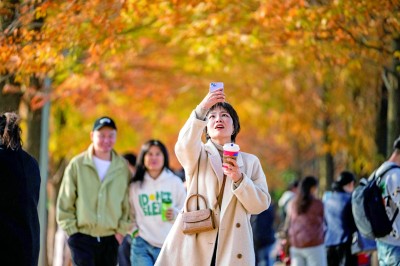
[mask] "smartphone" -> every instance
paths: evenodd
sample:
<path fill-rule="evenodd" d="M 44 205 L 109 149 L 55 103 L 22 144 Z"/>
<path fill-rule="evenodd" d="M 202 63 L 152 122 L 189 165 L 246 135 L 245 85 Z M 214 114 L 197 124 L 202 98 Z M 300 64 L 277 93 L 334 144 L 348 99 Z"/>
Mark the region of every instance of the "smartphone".
<path fill-rule="evenodd" d="M 211 93 L 212 92 L 216 90 L 222 88 L 223 90 L 224 86 L 224 83 L 222 82 L 211 82 L 210 85 L 209 89 Z"/>

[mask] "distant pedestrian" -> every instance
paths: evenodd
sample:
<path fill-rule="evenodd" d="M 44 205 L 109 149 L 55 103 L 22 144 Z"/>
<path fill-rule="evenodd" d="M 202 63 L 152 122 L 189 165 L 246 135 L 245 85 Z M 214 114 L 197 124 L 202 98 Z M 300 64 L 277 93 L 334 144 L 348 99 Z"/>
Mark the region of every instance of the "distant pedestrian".
<path fill-rule="evenodd" d="M 377 253 L 380 266 L 393 265 L 400 266 L 400 215 L 398 211 L 400 207 L 400 168 L 395 168 L 389 171 L 381 178 L 380 185 L 382 191 L 382 195 L 386 208 L 386 212 L 390 220 L 394 220 L 391 233 L 385 236 L 386 237 L 377 238 Z M 400 166 L 400 137 L 398 137 L 393 144 L 393 151 L 388 160 L 383 163 L 376 171 L 377 176 L 378 175 L 390 167 L 394 165 Z"/>
<path fill-rule="evenodd" d="M 68 236 L 65 231 L 61 229 L 62 228 L 58 226 L 55 234 L 54 241 L 53 262 L 52 266 L 68 266 L 72 265 L 72 262 L 70 249 L 68 245 Z"/>
<path fill-rule="evenodd" d="M 169 166 L 169 157 L 168 152 L 164 144 L 158 140 L 150 140 L 143 144 L 137 160 L 136 168 L 136 172 L 131 181 L 129 195 L 133 220 L 133 227 L 131 251 L 131 266 L 153 266 L 158 256 L 162 246 L 173 224 L 178 213 L 183 207 L 186 196 L 186 192 L 182 180 L 172 172 Z"/>
<path fill-rule="evenodd" d="M 137 157 L 134 153 L 130 152 L 128 152 L 123 154 L 123 158 L 127 161 L 129 170 L 131 175 L 132 178 L 136 172 L 136 167 Z"/>
<path fill-rule="evenodd" d="M 38 262 L 40 243 L 40 228 L 37 208 L 39 199 L 41 178 L 37 161 L 22 149 L 21 130 L 19 123 L 19 116 L 13 112 L 7 112 L 0 115 L 0 239 L 2 242 L 1 253 L 1 265 L 23 266 L 37 266 Z"/>
<path fill-rule="evenodd" d="M 295 181 L 290 182 L 287 187 L 287 190 L 283 192 L 283 193 L 279 199 L 278 202 L 279 211 L 280 215 L 281 226 L 283 226 L 286 218 L 288 204 L 294 197 L 296 195 L 299 183 L 299 181 L 297 180 L 293 180 Z"/>
<path fill-rule="evenodd" d="M 117 135 L 117 128 L 113 120 L 109 117 L 101 117 L 95 121 L 92 131 L 90 135 L 92 143 L 86 151 L 74 157 L 65 170 L 57 202 L 57 221 L 60 227 L 69 235 L 68 244 L 70 248 L 74 265 L 97 266 L 117 266 L 118 247 L 131 224 L 129 217 L 128 185 L 130 174 L 126 161 L 113 150 Z"/>
<path fill-rule="evenodd" d="M 272 252 L 274 248 L 276 242 L 274 225 L 275 219 L 275 204 L 271 203 L 269 208 L 257 215 L 251 215 L 251 222 L 253 233 L 254 245 L 256 257 L 256 266 L 273 266 L 276 259 Z"/>
<path fill-rule="evenodd" d="M 128 233 L 127 233 L 124 238 L 118 249 L 118 265 L 121 266 L 130 266 L 131 264 L 130 260 L 131 244 L 132 239 L 130 234 Z M 129 152 L 129 153 L 122 154 L 128 163 L 128 165 L 131 175 L 132 178 L 136 171 L 136 162 L 137 158 L 135 154 Z"/>
<path fill-rule="evenodd" d="M 327 254 L 328 266 L 353 266 L 357 265 L 357 256 L 353 255 L 351 251 L 352 239 L 352 235 L 357 230 L 352 213 L 351 202 L 351 194 L 354 190 L 355 178 L 354 174 L 348 171 L 344 171 L 339 174 L 338 179 L 332 183 L 332 192 L 324 199 L 324 209 L 326 226 L 325 241 L 325 245 L 327 249 Z"/>
<path fill-rule="evenodd" d="M 316 198 L 318 187 L 318 179 L 312 176 L 308 176 L 300 181 L 298 192 L 294 199 L 289 203 L 288 210 L 288 232 L 290 243 L 290 257 L 292 266 L 326 266 L 327 264 L 326 250 L 324 244 L 324 211 L 322 201 Z"/>

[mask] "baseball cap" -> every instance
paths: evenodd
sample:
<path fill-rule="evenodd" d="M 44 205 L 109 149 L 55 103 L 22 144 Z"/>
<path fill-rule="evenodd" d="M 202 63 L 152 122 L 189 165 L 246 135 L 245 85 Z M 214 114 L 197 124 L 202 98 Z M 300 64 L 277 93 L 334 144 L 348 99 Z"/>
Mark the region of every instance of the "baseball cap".
<path fill-rule="evenodd" d="M 110 117 L 105 116 L 98 118 L 95 122 L 93 127 L 93 131 L 96 131 L 102 128 L 103 127 L 109 127 L 114 129 L 117 130 L 115 123 Z"/>

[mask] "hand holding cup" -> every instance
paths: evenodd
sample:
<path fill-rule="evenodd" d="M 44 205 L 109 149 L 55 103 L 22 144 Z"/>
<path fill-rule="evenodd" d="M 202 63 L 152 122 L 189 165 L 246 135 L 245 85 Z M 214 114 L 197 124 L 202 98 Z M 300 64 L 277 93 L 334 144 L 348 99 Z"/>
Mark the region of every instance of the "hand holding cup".
<path fill-rule="evenodd" d="M 226 143 L 223 147 L 223 162 L 224 174 L 228 176 L 235 182 L 236 182 L 241 179 L 242 175 L 236 161 L 237 157 L 239 153 L 240 149 L 239 145 L 238 145 L 234 143 Z"/>

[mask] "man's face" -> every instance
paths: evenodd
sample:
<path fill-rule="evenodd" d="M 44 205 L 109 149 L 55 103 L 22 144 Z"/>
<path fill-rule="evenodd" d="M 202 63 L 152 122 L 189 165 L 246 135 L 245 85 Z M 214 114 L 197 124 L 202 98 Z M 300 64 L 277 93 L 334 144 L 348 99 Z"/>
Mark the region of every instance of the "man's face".
<path fill-rule="evenodd" d="M 101 153 L 110 153 L 113 148 L 115 144 L 116 140 L 116 130 L 109 127 L 103 127 L 98 130 L 94 131 L 91 132 L 91 139 L 93 143 L 95 151 Z"/>

